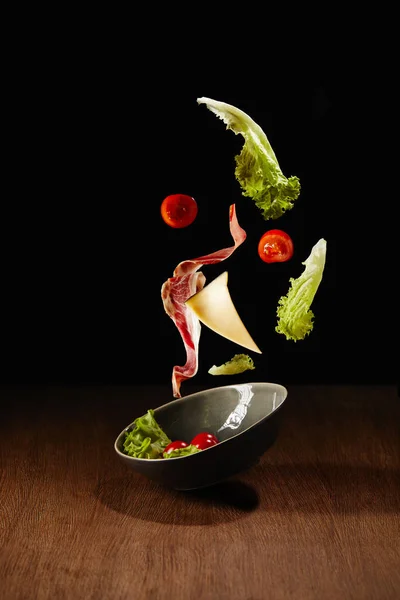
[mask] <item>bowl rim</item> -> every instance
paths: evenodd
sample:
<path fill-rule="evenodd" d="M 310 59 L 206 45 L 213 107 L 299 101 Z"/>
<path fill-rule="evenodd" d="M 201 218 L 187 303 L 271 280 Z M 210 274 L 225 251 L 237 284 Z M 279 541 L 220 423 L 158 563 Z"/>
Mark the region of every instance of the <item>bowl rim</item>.
<path fill-rule="evenodd" d="M 288 396 L 288 389 L 283 384 L 272 382 L 265 382 L 257 381 L 255 382 L 247 382 L 235 384 L 229 384 L 213 387 L 215 388 L 206 388 L 167 402 L 154 409 L 154 414 L 159 410 L 165 407 L 182 402 L 211 390 L 219 390 L 229 388 L 234 388 L 241 385 L 262 385 L 273 386 L 279 388 L 283 391 L 283 398 L 278 407 L 242 431 L 233 435 L 229 438 L 201 451 L 202 452 L 214 450 L 219 446 L 241 435 L 250 429 L 268 419 L 279 411 L 285 402 Z M 147 464 L 150 463 L 168 462 L 186 458 L 187 459 L 193 457 L 200 453 L 196 453 L 184 456 L 172 457 L 168 459 L 163 458 L 151 459 L 135 457 L 131 456 L 120 451 L 117 445 L 122 435 L 126 433 L 138 417 L 136 417 L 130 424 L 120 431 L 114 442 L 114 449 L 118 455 L 124 459 L 127 459 L 135 462 L 139 461 Z"/>

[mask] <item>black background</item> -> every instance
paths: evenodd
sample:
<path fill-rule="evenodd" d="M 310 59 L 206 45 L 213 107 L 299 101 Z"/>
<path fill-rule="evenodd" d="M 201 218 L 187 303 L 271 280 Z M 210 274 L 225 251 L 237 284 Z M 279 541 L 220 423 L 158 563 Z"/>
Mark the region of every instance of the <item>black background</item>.
<path fill-rule="evenodd" d="M 305 383 L 374 383 L 395 381 L 394 354 L 391 348 L 392 333 L 384 314 L 385 293 L 371 278 L 370 232 L 365 230 L 364 216 L 376 202 L 376 183 L 371 174 L 374 165 L 364 159 L 368 152 L 364 116 L 372 109 L 363 102 L 370 82 L 362 65 L 345 70 L 334 61 L 321 68 L 291 59 L 290 65 L 275 65 L 256 78 L 241 64 L 233 76 L 223 68 L 210 69 L 211 61 L 185 62 L 184 51 L 146 63 L 114 44 L 84 48 L 75 54 L 71 45 L 53 55 L 38 43 L 32 59 L 26 51 L 13 87 L 9 89 L 13 135 L 6 166 L 11 184 L 2 207 L 2 382 L 169 383 L 173 365 L 185 363 L 184 347 L 177 329 L 164 311 L 160 294 L 162 285 L 179 262 L 233 245 L 229 230 L 229 205 L 235 202 L 239 223 L 247 233 L 247 240 L 226 262 L 202 268 L 208 282 L 227 269 L 231 296 L 247 328 L 264 353 L 253 356 L 257 369 L 233 378 L 218 378 L 217 384 L 249 379 Z M 285 176 L 298 175 L 302 191 L 292 210 L 278 220 L 266 222 L 251 199 L 243 197 L 234 175 L 234 156 L 240 152 L 244 139 L 226 130 L 223 122 L 195 100 L 202 95 L 229 103 L 248 113 L 266 132 Z M 275 332 L 277 301 L 289 288 L 289 278 L 299 276 L 312 247 L 321 237 L 327 240 L 327 259 L 323 279 L 312 306 L 315 316 L 314 331 L 304 340 L 294 344 Z M 243 349 L 203 327 L 200 341 L 199 370 L 194 382 L 215 386 L 217 378 L 206 373 L 212 364 L 221 364 Z M 194 225 L 180 231 L 169 228 L 160 218 L 160 206 L 164 197 L 177 192 L 194 196 L 200 209 Z M 261 233 L 276 226 L 289 232 L 295 244 L 294 258 L 285 264 L 263 264 L 256 253 Z"/>

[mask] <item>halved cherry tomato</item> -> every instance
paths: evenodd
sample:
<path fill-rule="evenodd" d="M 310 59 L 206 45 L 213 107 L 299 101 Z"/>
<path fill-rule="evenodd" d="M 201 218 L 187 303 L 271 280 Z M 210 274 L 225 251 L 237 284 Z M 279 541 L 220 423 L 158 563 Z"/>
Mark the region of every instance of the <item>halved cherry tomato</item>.
<path fill-rule="evenodd" d="M 168 446 L 167 444 L 167 446 L 163 452 L 164 453 L 170 453 L 173 451 L 178 449 L 187 447 L 188 445 L 186 442 L 179 440 L 171 442 Z"/>
<path fill-rule="evenodd" d="M 198 212 L 198 207 L 194 198 L 184 194 L 174 194 L 166 197 L 161 204 L 161 214 L 162 218 L 166 224 L 173 228 L 183 228 L 192 224 L 196 217 Z"/>
<path fill-rule="evenodd" d="M 191 444 L 202 450 L 206 449 L 219 443 L 219 441 L 216 436 L 210 433 L 204 432 L 198 434 L 192 439 Z"/>
<path fill-rule="evenodd" d="M 262 235 L 258 245 L 258 252 L 260 259 L 267 263 L 282 262 L 288 261 L 293 255 L 294 249 L 293 242 L 290 236 L 282 230 L 277 229 L 273 229 L 266 232 Z"/>

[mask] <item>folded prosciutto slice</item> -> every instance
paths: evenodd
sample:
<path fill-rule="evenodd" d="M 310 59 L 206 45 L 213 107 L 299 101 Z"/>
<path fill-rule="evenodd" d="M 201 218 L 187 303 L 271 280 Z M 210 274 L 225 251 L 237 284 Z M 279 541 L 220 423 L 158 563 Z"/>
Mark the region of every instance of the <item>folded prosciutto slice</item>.
<path fill-rule="evenodd" d="M 173 397 L 177 398 L 181 397 L 180 389 L 182 382 L 196 375 L 198 368 L 198 353 L 201 325 L 197 317 L 189 308 L 185 306 L 185 302 L 193 295 L 203 289 L 206 279 L 202 272 L 197 271 L 203 266 L 219 263 L 227 258 L 234 252 L 236 248 L 244 242 L 247 236 L 246 232 L 239 226 L 236 215 L 235 205 L 233 203 L 229 209 L 229 217 L 230 231 L 234 241 L 234 245 L 201 257 L 184 261 L 178 264 L 174 271 L 173 276 L 164 283 L 161 290 L 161 295 L 165 311 L 174 322 L 179 331 L 185 346 L 187 359 L 185 366 L 174 366 L 172 376 Z"/>

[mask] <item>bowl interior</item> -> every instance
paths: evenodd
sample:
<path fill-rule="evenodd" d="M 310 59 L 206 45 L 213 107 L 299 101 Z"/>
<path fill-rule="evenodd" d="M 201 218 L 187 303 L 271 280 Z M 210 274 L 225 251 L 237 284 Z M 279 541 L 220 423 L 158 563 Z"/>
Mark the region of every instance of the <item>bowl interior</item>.
<path fill-rule="evenodd" d="M 217 436 L 220 443 L 241 433 L 273 414 L 282 405 L 288 393 L 285 387 L 274 383 L 258 382 L 223 386 L 200 391 L 170 402 L 155 409 L 154 414 L 157 421 L 171 440 L 182 440 L 190 443 L 194 436 L 201 432 L 209 432 Z M 119 436 L 116 447 L 121 452 L 124 439 L 124 431 Z"/>

